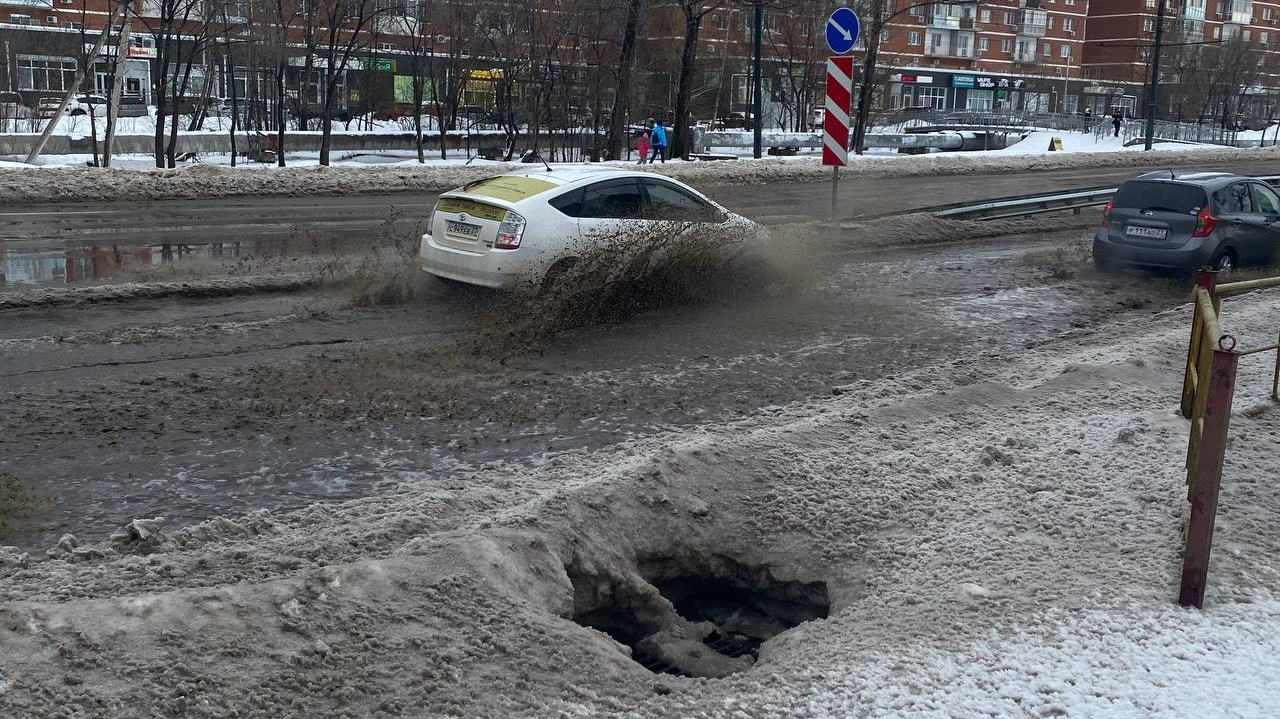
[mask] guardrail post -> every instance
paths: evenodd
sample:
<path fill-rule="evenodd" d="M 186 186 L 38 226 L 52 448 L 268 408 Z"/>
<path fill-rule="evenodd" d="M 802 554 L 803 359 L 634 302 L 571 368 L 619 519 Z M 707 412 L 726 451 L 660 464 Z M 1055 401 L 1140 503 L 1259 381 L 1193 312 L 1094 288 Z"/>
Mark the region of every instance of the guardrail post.
<path fill-rule="evenodd" d="M 1190 517 L 1187 530 L 1180 592 L 1178 601 L 1181 606 L 1203 607 L 1214 525 L 1239 355 L 1236 351 L 1214 348 L 1212 359 L 1212 369 L 1207 387 L 1199 388 L 1208 395 L 1200 448 L 1194 469 L 1195 477 L 1190 498 Z"/>

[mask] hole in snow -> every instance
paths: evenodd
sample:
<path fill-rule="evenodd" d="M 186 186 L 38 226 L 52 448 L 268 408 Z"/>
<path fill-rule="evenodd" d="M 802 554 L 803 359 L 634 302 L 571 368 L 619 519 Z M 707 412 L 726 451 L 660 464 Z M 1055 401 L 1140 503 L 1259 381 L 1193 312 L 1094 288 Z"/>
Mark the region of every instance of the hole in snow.
<path fill-rule="evenodd" d="M 604 632 L 632 650 L 632 658 L 650 671 L 696 677 L 721 677 L 751 668 L 766 641 L 804 622 L 827 617 L 830 607 L 826 583 L 777 580 L 768 566 L 751 566 L 720 556 L 707 558 L 654 558 L 639 563 L 637 575 L 624 578 L 606 577 L 568 568 L 575 588 L 575 622 Z"/>

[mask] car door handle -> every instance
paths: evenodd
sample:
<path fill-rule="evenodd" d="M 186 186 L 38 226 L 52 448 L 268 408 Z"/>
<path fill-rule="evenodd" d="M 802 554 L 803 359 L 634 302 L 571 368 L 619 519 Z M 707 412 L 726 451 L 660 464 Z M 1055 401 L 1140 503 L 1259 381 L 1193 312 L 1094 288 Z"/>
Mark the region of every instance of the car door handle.
<path fill-rule="evenodd" d="M 1243 224 L 1243 221 L 1240 219 L 1233 219 L 1231 222 L 1232 225 L 1238 226 Z"/>

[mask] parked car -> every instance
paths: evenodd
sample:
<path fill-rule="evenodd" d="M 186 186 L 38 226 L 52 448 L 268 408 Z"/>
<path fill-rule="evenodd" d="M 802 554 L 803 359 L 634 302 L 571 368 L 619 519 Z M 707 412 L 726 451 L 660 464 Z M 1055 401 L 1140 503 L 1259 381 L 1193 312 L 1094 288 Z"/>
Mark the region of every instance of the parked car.
<path fill-rule="evenodd" d="M 105 96 L 93 94 L 75 96 L 67 105 L 66 112 L 73 117 L 91 114 L 95 117 L 106 117 L 108 104 L 108 100 Z"/>
<path fill-rule="evenodd" d="M 21 94 L 17 92 L 7 91 L 0 91 L 0 120 L 29 119 L 32 115 L 31 109 L 25 105 Z"/>
<path fill-rule="evenodd" d="M 732 112 L 727 115 L 714 121 L 712 125 L 714 129 L 754 129 L 754 120 L 750 113 L 736 112 Z"/>
<path fill-rule="evenodd" d="M 1105 208 L 1101 227 L 1097 230 L 1093 244 L 1094 263 L 1101 269 L 1122 265 L 1162 268 L 1193 269 L 1204 266 L 1224 272 L 1244 264 L 1264 264 L 1272 262 L 1280 245 L 1280 195 L 1263 180 L 1221 172 L 1196 172 L 1180 174 L 1170 170 L 1146 173 L 1123 183 Z"/>
<path fill-rule="evenodd" d="M 40 118 L 52 118 L 57 112 L 62 102 L 62 97 L 46 96 L 38 99 L 35 111 L 35 117 Z"/>
<path fill-rule="evenodd" d="M 123 93 L 120 97 L 118 112 L 118 117 L 143 117 L 148 115 L 148 108 L 146 97 L 139 93 Z"/>
<path fill-rule="evenodd" d="M 472 183 L 441 195 L 420 245 L 420 262 L 424 272 L 459 282 L 495 288 L 554 277 L 604 237 L 628 230 L 643 230 L 661 220 L 722 227 L 726 232 L 749 242 L 762 241 L 765 232 L 753 222 L 729 211 L 682 182 L 650 173 L 599 167 L 572 166 L 545 171 L 517 171 Z"/>

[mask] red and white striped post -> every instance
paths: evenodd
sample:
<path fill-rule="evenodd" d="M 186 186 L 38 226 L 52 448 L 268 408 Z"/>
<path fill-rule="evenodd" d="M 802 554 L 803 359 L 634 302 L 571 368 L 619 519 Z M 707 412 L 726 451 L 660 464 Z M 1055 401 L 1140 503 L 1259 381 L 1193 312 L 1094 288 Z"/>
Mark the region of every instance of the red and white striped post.
<path fill-rule="evenodd" d="M 827 67 L 825 108 L 823 128 L 823 166 L 833 166 L 832 195 L 832 216 L 834 220 L 836 209 L 839 168 L 847 165 L 853 83 L 853 57 L 845 55 L 829 57 Z"/>

